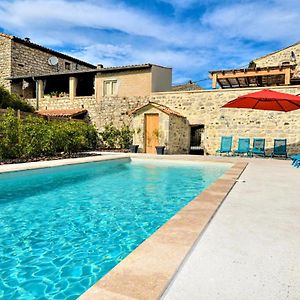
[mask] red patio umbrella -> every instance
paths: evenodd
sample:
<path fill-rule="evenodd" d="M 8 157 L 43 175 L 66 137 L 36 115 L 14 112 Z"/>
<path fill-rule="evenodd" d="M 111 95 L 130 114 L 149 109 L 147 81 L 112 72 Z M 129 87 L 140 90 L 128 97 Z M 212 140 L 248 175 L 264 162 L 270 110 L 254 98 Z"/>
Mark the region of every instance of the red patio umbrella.
<path fill-rule="evenodd" d="M 287 94 L 266 89 L 258 92 L 250 93 L 239 97 L 229 102 L 222 106 L 226 108 L 246 108 L 264 110 L 282 111 L 286 112 L 298 109 L 300 108 L 300 97 L 295 95 Z"/>

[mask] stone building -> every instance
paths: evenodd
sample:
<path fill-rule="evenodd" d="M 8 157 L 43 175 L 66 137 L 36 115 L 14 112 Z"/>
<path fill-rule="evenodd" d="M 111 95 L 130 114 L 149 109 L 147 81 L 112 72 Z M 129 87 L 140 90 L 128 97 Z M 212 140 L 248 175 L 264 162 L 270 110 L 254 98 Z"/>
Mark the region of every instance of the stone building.
<path fill-rule="evenodd" d="M 287 47 L 283 49 L 278 50 L 258 58 L 254 59 L 253 59 L 252 63 L 254 63 L 256 67 L 264 67 L 282 65 L 293 65 L 299 63 L 300 57 L 300 42 L 298 42 L 294 44 Z"/>
<path fill-rule="evenodd" d="M 166 154 L 189 153 L 190 141 L 190 129 L 188 121 L 185 117 L 166 106 L 153 102 L 149 102 L 149 103 L 138 108 L 132 111 L 133 118 L 132 127 L 134 131 L 133 143 L 139 145 L 140 151 L 148 153 L 156 153 L 156 146 L 166 147 Z"/>
<path fill-rule="evenodd" d="M 212 87 L 214 90 L 218 86 L 223 89 L 228 88 L 262 87 L 267 86 L 283 86 L 296 85 L 300 84 L 300 42 L 285 48 L 255 59 L 250 62 L 248 68 L 227 70 L 218 70 L 209 72 L 212 80 Z"/>
<path fill-rule="evenodd" d="M 87 110 L 89 117 L 96 127 L 101 131 L 105 125 L 111 122 L 118 127 L 127 124 L 136 129 L 134 117 L 130 112 L 151 102 L 156 103 L 157 107 L 149 106 L 144 107 L 149 113 L 152 109 L 157 114 L 161 115 L 165 123 L 164 131 L 171 137 L 173 133 L 180 133 L 186 142 L 186 134 L 190 141 L 190 148 L 201 149 L 207 154 L 214 154 L 220 143 L 220 136 L 225 135 L 233 135 L 233 148 L 237 147 L 238 137 L 265 138 L 268 152 L 272 151 L 274 138 L 286 138 L 288 142 L 288 154 L 300 153 L 300 110 L 289 112 L 262 111 L 249 109 L 237 109 L 221 108 L 225 103 L 239 96 L 267 88 L 277 91 L 300 95 L 299 69 L 300 63 L 300 42 L 291 46 L 254 60 L 250 63 L 248 68 L 229 70 L 218 70 L 210 72 L 213 90 L 171 91 L 172 69 L 150 64 L 109 68 L 101 68 L 84 71 L 54 72 L 50 74 L 37 74 L 31 73 L 25 76 L 10 76 L 11 84 L 20 85 L 31 80 L 33 75 L 37 81 L 37 92 L 34 98 L 26 100 L 43 111 L 77 109 Z M 162 113 L 158 106 L 165 107 L 169 110 L 177 113 L 184 118 L 176 117 L 176 121 L 186 119 L 189 125 L 188 129 L 182 125 L 172 127 L 173 114 Z M 141 126 L 146 113 L 142 108 L 135 118 L 140 128 L 140 134 L 145 134 L 146 126 Z M 187 153 L 185 149 L 178 150 L 168 149 L 170 153 Z M 140 136 L 135 141 L 143 146 L 142 151 L 147 151 Z M 52 95 L 51 92 L 59 92 Z M 170 145 L 170 140 L 166 143 Z"/>
<path fill-rule="evenodd" d="M 27 38 L 23 39 L 10 35 L 0 33 L 0 85 L 4 85 L 9 91 L 16 93 L 27 98 L 32 98 L 35 90 L 34 83 L 34 79 L 30 82 L 25 81 L 13 82 L 5 79 L 11 77 L 41 74 L 58 73 L 74 71 L 78 71 L 91 70 L 96 68 L 96 66 L 64 54 L 39 45 L 32 42 Z"/>
<path fill-rule="evenodd" d="M 101 66 L 93 70 L 44 74 L 40 75 L 38 74 L 9 77 L 9 79 L 14 86 L 21 85 L 25 80 L 30 85 L 25 89 L 32 89 L 27 94 L 33 93 L 37 96 L 35 98 L 29 97 L 27 99 L 32 105 L 38 109 L 47 109 L 41 105 L 43 98 L 64 98 L 67 104 L 69 99 L 72 101 L 79 99 L 91 97 L 100 104 L 104 98 L 111 98 L 118 103 L 120 98 L 125 99 L 128 97 L 143 97 L 150 96 L 151 93 L 168 91 L 171 89 L 172 75 L 172 69 L 152 64 L 143 64 L 139 65 L 132 65 L 116 67 L 111 67 L 105 68 Z M 32 76 L 37 84 L 37 92 L 35 89 Z"/>

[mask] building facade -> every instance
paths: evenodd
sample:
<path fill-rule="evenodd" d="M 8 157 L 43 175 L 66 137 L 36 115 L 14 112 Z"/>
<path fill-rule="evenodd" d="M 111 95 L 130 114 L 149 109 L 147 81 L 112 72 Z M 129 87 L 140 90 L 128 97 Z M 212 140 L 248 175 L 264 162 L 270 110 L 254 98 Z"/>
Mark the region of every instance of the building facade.
<path fill-rule="evenodd" d="M 100 131 L 107 124 L 111 122 L 120 127 L 124 124 L 128 124 L 140 133 L 134 138 L 144 152 L 146 132 L 142 125 L 145 116 L 140 113 L 135 120 L 129 112 L 150 102 L 155 102 L 179 113 L 186 118 L 190 127 L 190 137 L 192 142 L 193 130 L 199 128 L 201 136 L 196 140 L 199 144 L 194 147 L 200 146 L 206 154 L 214 154 L 219 147 L 221 135 L 233 135 L 233 148 L 236 149 L 238 138 L 243 137 L 257 138 L 261 137 L 266 139 L 266 146 L 268 154 L 272 151 L 274 138 L 286 138 L 288 143 L 288 154 L 300 153 L 300 110 L 293 111 L 288 113 L 271 111 L 264 111 L 248 109 L 226 109 L 221 106 L 239 96 L 267 88 L 296 95 L 300 94 L 300 85 L 290 83 L 279 86 L 270 85 L 260 86 L 256 85 L 243 87 L 236 86 L 224 89 L 220 88 L 211 90 L 175 91 L 152 92 L 148 95 L 141 96 L 135 95 L 136 91 L 129 96 L 117 96 L 82 97 L 53 99 L 44 97 L 40 102 L 40 107 L 50 109 L 84 108 L 88 110 L 90 117 Z M 260 60 L 267 59 L 274 65 L 279 65 L 283 54 L 276 52 L 274 58 L 272 54 Z M 163 129 L 166 122 L 166 115 L 160 112 L 159 124 Z M 265 76 L 272 76 L 272 67 L 262 67 L 264 72 L 271 72 Z M 166 151 L 172 153 L 172 143 L 169 139 Z M 291 56 L 291 51 L 284 49 L 287 57 Z M 187 130 L 181 130 L 181 134 L 185 134 Z M 297 55 L 296 64 L 300 60 Z M 112 80 L 115 75 L 110 75 Z M 251 72 L 255 72 L 252 66 Z M 100 86 L 100 92 L 104 89 Z M 173 132 L 169 132 L 172 137 Z"/>
<path fill-rule="evenodd" d="M 57 73 L 75 71 L 91 70 L 96 68 L 96 66 L 64 54 L 33 43 L 28 39 L 23 39 L 10 35 L 0 33 L 0 84 L 7 88 L 10 91 L 18 94 L 27 98 L 31 98 L 32 94 L 29 88 L 26 92 L 25 89 L 29 84 L 28 82 L 24 82 L 17 84 L 6 79 L 11 77 L 41 74 Z"/>
<path fill-rule="evenodd" d="M 172 69 L 151 64 L 106 68 L 100 66 L 95 69 L 81 70 L 64 70 L 57 72 L 47 72 L 43 74 L 31 73 L 27 75 L 18 75 L 11 70 L 11 65 L 4 70 L 1 66 L 1 78 L 6 78 L 8 73 L 10 79 L 9 84 L 20 89 L 24 97 L 34 106 L 43 111 L 58 109 L 84 109 L 88 111 L 88 115 L 100 132 L 105 125 L 112 122 L 115 126 L 120 127 L 126 124 L 135 129 L 142 128 L 135 140 L 145 146 L 146 129 L 142 125 L 147 114 L 155 113 L 151 110 L 137 114 L 136 121 L 129 112 L 150 102 L 154 102 L 180 114 L 182 118 L 158 112 L 157 108 L 152 108 L 158 116 L 158 126 L 165 132 L 169 131 L 166 151 L 170 153 L 178 153 L 173 146 L 180 141 L 180 135 L 185 136 L 184 141 L 191 140 L 190 146 L 197 148 L 201 147 L 206 154 L 214 154 L 219 147 L 221 135 L 232 135 L 234 141 L 233 148 L 237 147 L 238 137 L 265 138 L 267 151 L 271 152 L 274 138 L 287 138 L 289 154 L 300 153 L 300 109 L 289 113 L 246 109 L 226 109 L 221 106 L 239 96 L 267 88 L 296 95 L 300 95 L 300 86 L 297 74 L 300 64 L 300 43 L 253 60 L 246 69 L 230 70 L 219 70 L 210 72 L 215 89 L 207 90 L 171 91 Z M 0 67 L 6 59 L 11 60 L 10 46 L 6 43 L 1 43 L 2 49 L 6 49 L 0 58 Z M 185 150 L 179 150 L 183 153 L 190 152 Z M 172 136 L 177 136 L 173 143 Z"/>

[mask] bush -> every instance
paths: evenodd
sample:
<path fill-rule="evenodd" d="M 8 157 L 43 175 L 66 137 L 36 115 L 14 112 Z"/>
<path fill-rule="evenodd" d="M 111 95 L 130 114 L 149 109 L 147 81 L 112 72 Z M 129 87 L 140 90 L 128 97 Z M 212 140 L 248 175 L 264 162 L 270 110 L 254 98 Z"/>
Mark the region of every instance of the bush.
<path fill-rule="evenodd" d="M 23 158 L 29 158 L 38 157 L 46 155 L 53 155 L 59 152 L 64 152 L 70 154 L 85 150 L 94 150 L 96 147 L 98 139 L 96 129 L 91 125 L 78 121 L 64 121 L 62 120 L 48 121 L 39 117 L 30 116 L 23 119 L 18 119 L 15 115 L 14 110 L 8 109 L 6 114 L 0 117 L 0 155 L 1 159 Z"/>
<path fill-rule="evenodd" d="M 18 110 L 25 112 L 34 112 L 34 108 L 26 102 L 19 97 L 18 95 L 9 93 L 9 91 L 2 86 L 0 86 L 0 108 L 4 109 L 9 108 L 13 108 L 14 110 Z"/>
<path fill-rule="evenodd" d="M 19 122 L 20 122 L 11 108 L 10 110 L 8 110 L 6 114 L 2 116 L 0 123 L 0 156 L 4 158 L 14 158 L 19 156 Z"/>
<path fill-rule="evenodd" d="M 119 144 L 122 149 L 128 149 L 131 144 L 132 144 L 133 140 L 133 131 L 131 130 L 130 129 L 128 125 L 124 125 L 120 130 L 119 140 Z"/>
<path fill-rule="evenodd" d="M 105 131 L 100 132 L 100 137 L 102 141 L 103 146 L 107 148 L 118 148 L 127 149 L 132 144 L 132 140 L 133 132 L 129 127 L 128 125 L 123 125 L 120 130 L 111 123 L 105 125 L 104 130 Z"/>
<path fill-rule="evenodd" d="M 30 116 L 19 122 L 19 139 L 18 144 L 20 151 L 19 157 L 29 158 L 32 157 L 37 157 L 43 155 L 51 155 L 55 154 L 55 151 L 53 135 L 51 129 L 51 125 L 45 120 L 41 118 Z"/>

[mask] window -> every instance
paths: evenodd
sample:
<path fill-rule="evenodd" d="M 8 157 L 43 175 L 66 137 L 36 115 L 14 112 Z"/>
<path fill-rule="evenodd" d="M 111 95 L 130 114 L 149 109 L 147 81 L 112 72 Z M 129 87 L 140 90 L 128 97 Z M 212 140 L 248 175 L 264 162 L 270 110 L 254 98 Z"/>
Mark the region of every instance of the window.
<path fill-rule="evenodd" d="M 112 96 L 117 95 L 117 80 L 107 80 L 109 81 L 104 81 L 103 86 L 103 95 L 106 96 Z"/>
<path fill-rule="evenodd" d="M 65 70 L 71 70 L 71 63 L 67 62 L 65 62 Z"/>

